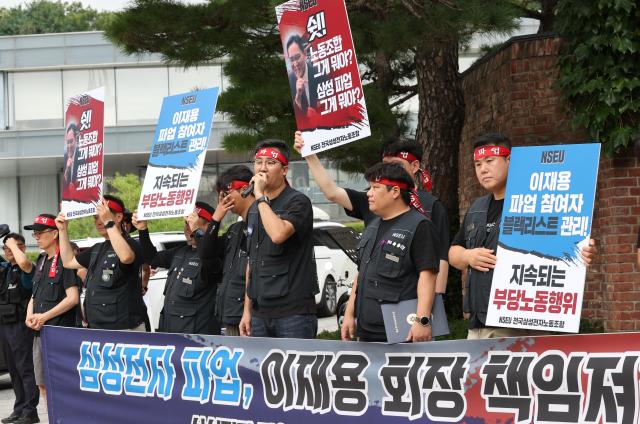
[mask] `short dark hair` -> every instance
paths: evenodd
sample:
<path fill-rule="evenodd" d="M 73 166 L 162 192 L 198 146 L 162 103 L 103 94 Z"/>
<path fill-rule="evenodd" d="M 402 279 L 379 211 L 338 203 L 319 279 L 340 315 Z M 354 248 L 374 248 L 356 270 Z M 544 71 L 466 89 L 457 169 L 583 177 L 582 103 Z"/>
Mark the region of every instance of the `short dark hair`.
<path fill-rule="evenodd" d="M 224 171 L 218 178 L 219 187 L 219 191 L 223 190 L 234 180 L 243 181 L 249 183 L 253 176 L 253 172 L 247 167 L 243 165 L 235 165 Z"/>
<path fill-rule="evenodd" d="M 254 151 L 254 155 L 260 149 L 269 147 L 273 148 L 277 148 L 284 157 L 289 161 L 290 153 L 289 147 L 287 145 L 284 141 L 277 139 L 265 139 L 258 142 Z"/>
<path fill-rule="evenodd" d="M 3 242 L 4 243 L 6 244 L 7 239 L 15 239 L 17 243 L 18 242 L 24 244 L 25 244 L 25 239 L 21 234 L 15 233 L 9 233 L 4 237 Z"/>
<path fill-rule="evenodd" d="M 286 49 L 288 52 L 288 48 L 293 44 L 297 44 L 302 52 L 306 51 L 305 50 L 306 42 L 301 36 L 297 35 L 292 35 L 288 40 L 286 44 Z"/>
<path fill-rule="evenodd" d="M 395 155 L 401 152 L 409 152 L 419 160 L 417 161 L 422 161 L 423 153 L 423 148 L 421 144 L 415 140 L 406 138 L 396 138 L 388 141 L 383 147 L 382 156 L 389 155 Z"/>
<path fill-rule="evenodd" d="M 503 134 L 499 133 L 485 133 L 476 138 L 473 145 L 474 150 L 480 147 L 490 145 L 495 145 L 505 147 L 511 149 L 512 147 L 511 142 L 508 137 Z"/>
<path fill-rule="evenodd" d="M 77 125 L 73 122 L 71 122 L 67 127 L 65 133 L 65 134 L 70 131 L 73 131 L 74 135 L 74 137 L 78 137 L 80 133 L 80 131 Z"/>
<path fill-rule="evenodd" d="M 370 167 L 365 173 L 365 179 L 370 182 L 374 182 L 378 179 L 383 178 L 405 183 L 408 187 L 413 188 L 415 183 L 414 183 L 413 179 L 400 164 L 394 163 L 387 163 L 381 162 Z M 404 189 L 400 189 L 401 198 L 408 206 L 411 202 L 410 195 L 410 190 Z M 387 186 L 387 190 L 391 190 L 392 187 Z"/>
<path fill-rule="evenodd" d="M 123 213 L 123 217 L 126 210 L 124 202 L 119 198 L 115 196 L 107 194 L 103 195 L 103 198 L 108 201 L 113 201 L 118 204 L 121 208 L 123 212 L 117 212 L 113 210 L 109 209 L 113 212 L 116 213 Z"/>

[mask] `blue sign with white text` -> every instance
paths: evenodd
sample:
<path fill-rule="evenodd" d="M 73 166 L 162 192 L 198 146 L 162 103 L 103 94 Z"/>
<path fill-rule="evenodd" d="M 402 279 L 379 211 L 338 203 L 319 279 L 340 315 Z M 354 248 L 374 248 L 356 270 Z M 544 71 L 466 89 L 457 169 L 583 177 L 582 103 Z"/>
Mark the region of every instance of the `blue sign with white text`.
<path fill-rule="evenodd" d="M 579 257 L 578 243 L 588 237 L 591 231 L 594 201 L 600 150 L 600 143 L 589 144 L 517 147 L 512 150 L 506 192 L 499 238 L 500 245 L 507 249 L 524 253 L 529 253 L 546 258 L 573 262 Z"/>
<path fill-rule="evenodd" d="M 196 167 L 201 153 L 206 150 L 218 96 L 219 88 L 213 88 L 170 96 L 164 98 L 156 129 L 154 140 L 151 150 L 149 165 L 159 167 L 169 167 L 181 169 L 191 169 Z"/>

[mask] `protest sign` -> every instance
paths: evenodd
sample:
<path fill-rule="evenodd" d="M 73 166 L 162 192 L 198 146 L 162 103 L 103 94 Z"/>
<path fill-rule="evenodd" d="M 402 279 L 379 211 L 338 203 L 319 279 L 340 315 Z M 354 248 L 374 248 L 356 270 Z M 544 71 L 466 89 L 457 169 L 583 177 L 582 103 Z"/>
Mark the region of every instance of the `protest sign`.
<path fill-rule="evenodd" d="M 369 122 L 345 4 L 343 0 L 291 0 L 276 7 L 276 12 L 284 53 L 298 131 L 302 131 L 305 143 L 301 153 L 305 156 L 340 146 L 361 139 L 370 135 Z"/>
<path fill-rule="evenodd" d="M 101 87 L 67 99 L 65 114 L 65 138 L 62 183 L 62 203 L 61 208 L 68 219 L 77 218 L 94 215 L 97 203 L 101 200 L 103 188 L 103 148 L 104 126 L 104 100 L 105 92 L 104 87 Z"/>
<path fill-rule="evenodd" d="M 397 344 L 212 336 L 91 330 L 46 326 L 42 335 L 49 418 L 51 423 L 125 423 L 220 424 L 279 423 L 286 424 L 448 422 L 483 423 L 571 423 L 602 422 L 636 423 L 638 417 L 640 333 L 575 335 Z"/>
<path fill-rule="evenodd" d="M 580 319 L 586 268 L 580 256 L 580 249 L 589 243 L 600 150 L 600 144 L 594 144 L 517 147 L 512 150 L 497 251 L 497 261 L 493 276 L 486 324 L 490 326 L 508 327 L 565 332 L 578 332 Z"/>
<path fill-rule="evenodd" d="M 218 87 L 170 96 L 164 98 L 155 134 L 138 208 L 138 218 L 144 220 L 166 218 L 189 215 L 193 211 L 197 195 L 218 95 Z"/>

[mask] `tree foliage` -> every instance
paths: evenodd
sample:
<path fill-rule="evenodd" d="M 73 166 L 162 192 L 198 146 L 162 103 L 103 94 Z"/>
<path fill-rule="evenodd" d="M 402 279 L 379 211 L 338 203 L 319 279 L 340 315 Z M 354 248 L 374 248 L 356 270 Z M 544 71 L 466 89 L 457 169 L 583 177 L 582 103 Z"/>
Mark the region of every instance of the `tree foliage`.
<path fill-rule="evenodd" d="M 603 143 L 606 153 L 612 154 L 629 145 L 640 135 L 640 75 L 638 71 L 640 62 L 640 4 L 634 0 L 594 0 L 587 2 L 576 0 L 565 0 L 558 4 L 555 28 L 564 39 L 559 60 L 559 74 L 558 84 L 566 101 L 573 112 L 575 124 L 587 129 L 593 138 Z"/>
<path fill-rule="evenodd" d="M 231 84 L 219 98 L 218 110 L 226 113 L 238 131 L 227 135 L 222 143 L 226 149 L 243 151 L 252 147 L 259 138 L 276 137 L 291 141 L 295 123 L 274 9 L 282 0 L 250 0 L 236 1 L 210 0 L 207 4 L 185 5 L 169 0 L 135 0 L 130 8 L 118 14 L 107 30 L 107 36 L 129 53 L 160 52 L 168 61 L 188 67 L 225 57 L 224 71 Z M 508 1 L 460 0 L 456 1 L 436 0 L 425 1 L 397 0 L 363 1 L 347 1 L 353 35 L 361 67 L 366 101 L 373 134 L 368 140 L 326 152 L 326 156 L 333 160 L 345 171 L 361 171 L 379 160 L 380 147 L 385 140 L 406 131 L 406 115 L 396 107 L 418 94 L 415 55 L 418 46 L 435 42 L 462 43 L 475 31 L 505 30 L 512 28 L 515 10 Z"/>
<path fill-rule="evenodd" d="M 66 32 L 101 30 L 105 28 L 113 17 L 113 12 L 99 12 L 89 7 L 85 8 L 80 2 L 66 2 L 43 0 L 35 0 L 24 6 L 20 5 L 12 8 L 0 8 L 0 35 L 17 35 Z"/>

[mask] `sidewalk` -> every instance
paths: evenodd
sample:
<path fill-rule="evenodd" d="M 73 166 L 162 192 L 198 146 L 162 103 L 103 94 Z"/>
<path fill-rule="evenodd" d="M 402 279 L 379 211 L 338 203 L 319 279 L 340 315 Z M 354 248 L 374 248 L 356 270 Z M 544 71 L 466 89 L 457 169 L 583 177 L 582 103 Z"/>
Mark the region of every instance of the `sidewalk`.
<path fill-rule="evenodd" d="M 11 384 L 10 378 L 8 373 L 0 375 L 0 418 L 4 418 L 10 415 L 13 409 L 14 398 L 15 399 Z M 48 415 L 44 406 L 44 402 L 42 399 L 38 406 L 38 412 L 40 420 L 40 423 L 48 423 Z"/>

